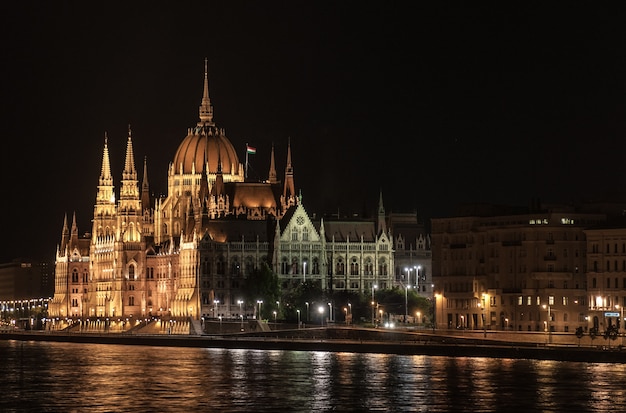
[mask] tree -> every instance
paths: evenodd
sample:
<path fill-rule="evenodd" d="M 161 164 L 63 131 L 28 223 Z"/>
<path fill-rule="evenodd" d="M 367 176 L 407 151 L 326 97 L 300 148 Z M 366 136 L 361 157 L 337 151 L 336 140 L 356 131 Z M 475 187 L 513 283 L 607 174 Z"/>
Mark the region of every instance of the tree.
<path fill-rule="evenodd" d="M 264 262 L 260 268 L 256 268 L 247 278 L 245 284 L 242 289 L 245 304 L 246 302 L 249 307 L 251 303 L 255 306 L 258 300 L 262 300 L 265 305 L 260 305 L 261 313 L 258 317 L 259 319 L 268 318 L 262 316 L 270 313 L 274 307 L 273 303 L 280 299 L 280 288 L 277 274 L 272 271 L 268 264 Z"/>
<path fill-rule="evenodd" d="M 584 334 L 583 331 L 583 327 L 579 326 L 577 328 L 575 333 L 577 337 L 579 340 L 579 348 L 580 346 L 580 341 Z"/>
<path fill-rule="evenodd" d="M 614 325 L 609 325 L 605 331 L 604 334 L 604 339 L 606 340 L 616 340 L 618 336 L 618 328 Z M 609 342 L 609 349 L 610 347 L 610 341 Z"/>

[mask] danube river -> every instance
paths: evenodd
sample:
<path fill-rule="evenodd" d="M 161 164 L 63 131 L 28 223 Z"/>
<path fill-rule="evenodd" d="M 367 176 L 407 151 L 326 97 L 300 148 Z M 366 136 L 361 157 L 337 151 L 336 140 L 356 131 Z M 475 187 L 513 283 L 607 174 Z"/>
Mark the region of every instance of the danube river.
<path fill-rule="evenodd" d="M 491 412 L 514 411 L 539 412 L 609 412 L 626 411 L 626 364 L 543 361 L 539 360 L 405 355 L 304 351 L 159 347 L 0 340 L 0 359 L 3 380 L 0 402 L 0 412 L 263 412 L 371 411 L 402 412 Z"/>

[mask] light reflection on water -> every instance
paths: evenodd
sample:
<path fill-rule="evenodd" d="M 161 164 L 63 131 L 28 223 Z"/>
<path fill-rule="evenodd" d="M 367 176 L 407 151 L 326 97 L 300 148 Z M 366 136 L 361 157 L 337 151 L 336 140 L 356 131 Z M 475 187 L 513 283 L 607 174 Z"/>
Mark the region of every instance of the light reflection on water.
<path fill-rule="evenodd" d="M 10 341 L 0 339 L 0 358 L 3 383 L 0 400 L 0 412 L 94 412 L 287 411 L 294 412 L 323 411 L 404 411 L 427 412 L 462 411 L 480 412 L 521 411 L 565 411 L 588 412 L 626 411 L 626 366 L 618 364 L 603 364 L 504 359 L 439 357 L 372 354 L 184 348 Z"/>

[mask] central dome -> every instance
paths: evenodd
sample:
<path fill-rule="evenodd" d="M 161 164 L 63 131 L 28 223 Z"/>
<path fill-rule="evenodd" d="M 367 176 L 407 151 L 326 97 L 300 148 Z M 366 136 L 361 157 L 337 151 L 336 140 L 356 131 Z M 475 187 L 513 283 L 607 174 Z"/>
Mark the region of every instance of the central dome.
<path fill-rule="evenodd" d="M 214 175 L 218 173 L 218 165 L 221 165 L 221 172 L 226 175 L 230 175 L 226 181 L 238 181 L 243 180 L 243 176 L 237 177 L 242 171 L 237 154 L 231 142 L 224 134 L 224 130 L 216 127 L 213 118 L 213 109 L 209 96 L 207 61 L 205 58 L 204 84 L 202 101 L 199 110 L 199 121 L 196 127 L 189 129 L 188 133 L 179 146 L 175 155 L 173 163 L 173 173 L 178 174 L 201 174 L 206 162 L 208 166 L 207 175 Z"/>
<path fill-rule="evenodd" d="M 197 127 L 189 131 L 188 135 L 183 139 L 176 152 L 173 164 L 174 172 L 178 174 L 182 172 L 182 174 L 201 173 L 206 159 L 208 166 L 207 174 L 216 174 L 218 171 L 218 163 L 221 163 L 221 171 L 225 174 L 238 174 L 239 170 L 239 160 L 236 152 L 230 140 L 220 131 L 213 127 Z"/>

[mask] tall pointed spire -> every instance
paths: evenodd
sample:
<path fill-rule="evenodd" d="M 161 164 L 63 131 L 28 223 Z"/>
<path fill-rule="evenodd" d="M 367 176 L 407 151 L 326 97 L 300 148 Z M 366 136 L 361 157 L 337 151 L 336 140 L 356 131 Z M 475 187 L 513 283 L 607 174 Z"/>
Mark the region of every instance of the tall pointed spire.
<path fill-rule="evenodd" d="M 292 162 L 291 161 L 291 156 L 290 137 L 288 141 L 287 163 L 285 171 L 285 179 L 284 190 L 283 195 L 285 200 L 290 206 L 292 203 L 289 199 L 294 199 L 296 195 L 295 190 Z"/>
<path fill-rule="evenodd" d="M 269 175 L 268 180 L 270 184 L 276 183 L 278 182 L 277 177 L 277 175 L 275 167 L 275 159 L 274 148 L 274 144 L 272 143 L 271 155 L 270 160 L 270 164 Z"/>
<path fill-rule="evenodd" d="M 98 205 L 106 205 L 115 203 L 115 197 L 113 191 L 113 178 L 111 174 L 111 170 L 110 163 L 108 145 L 108 137 L 105 131 L 105 138 L 101 174 L 99 180 L 97 198 L 96 200 Z"/>
<path fill-rule="evenodd" d="M 122 176 L 120 200 L 139 200 L 139 193 L 137 172 L 135 167 L 133 146 L 132 141 L 132 132 L 129 124 L 124 170 Z"/>
<path fill-rule="evenodd" d="M 202 102 L 199 108 L 199 116 L 200 120 L 198 123 L 199 127 L 205 124 L 213 126 L 213 110 L 209 96 L 208 77 L 208 60 L 209 59 L 205 58 L 205 62 L 204 85 Z"/>
<path fill-rule="evenodd" d="M 385 211 L 383 204 L 383 197 L 382 190 L 381 188 L 379 197 L 378 216 L 378 235 L 380 235 L 387 232 L 386 220 L 386 216 Z"/>
<path fill-rule="evenodd" d="M 69 241 L 70 232 L 67 221 L 67 214 L 65 214 L 64 217 L 64 221 L 62 231 L 62 237 L 60 247 L 60 252 L 64 253 L 67 245 Z"/>
<path fill-rule="evenodd" d="M 128 132 L 127 147 L 126 154 L 124 171 L 124 175 L 127 176 L 134 174 L 136 180 L 136 171 L 135 167 L 133 150 L 132 141 L 132 134 L 131 127 L 129 124 L 128 128 Z"/>
<path fill-rule="evenodd" d="M 102 166 L 100 178 L 100 185 L 112 185 L 112 176 L 111 171 L 109 154 L 108 145 L 108 137 L 105 131 L 105 137 Z"/>
<path fill-rule="evenodd" d="M 151 205 L 150 200 L 150 194 L 148 178 L 147 169 L 147 157 L 144 157 L 143 177 L 142 184 L 141 196 L 142 208 L 143 210 L 150 209 Z"/>

